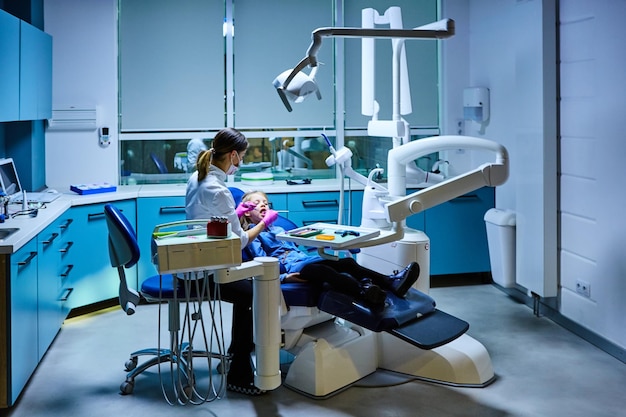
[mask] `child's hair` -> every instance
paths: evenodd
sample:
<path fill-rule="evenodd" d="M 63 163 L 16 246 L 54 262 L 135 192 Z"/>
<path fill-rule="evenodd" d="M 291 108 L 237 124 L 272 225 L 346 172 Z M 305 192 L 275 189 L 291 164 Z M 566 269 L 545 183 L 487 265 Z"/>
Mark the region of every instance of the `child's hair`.
<path fill-rule="evenodd" d="M 246 202 L 251 200 L 251 196 L 254 194 L 259 194 L 263 196 L 268 202 L 269 200 L 267 194 L 262 191 L 256 190 L 252 190 L 254 191 L 249 191 L 243 194 L 242 199 L 241 197 L 241 202 Z M 248 216 L 243 215 L 240 219 L 240 222 L 243 230 L 247 230 L 253 224 Z"/>

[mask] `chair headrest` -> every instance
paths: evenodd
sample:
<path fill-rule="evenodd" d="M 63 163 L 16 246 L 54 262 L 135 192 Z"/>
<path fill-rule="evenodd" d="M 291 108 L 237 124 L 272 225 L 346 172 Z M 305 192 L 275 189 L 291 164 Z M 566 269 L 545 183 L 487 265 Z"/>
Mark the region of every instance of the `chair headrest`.
<path fill-rule="evenodd" d="M 235 203 L 235 205 L 238 205 L 241 201 L 242 198 L 245 193 L 244 191 L 236 187 L 228 187 L 234 199 Z"/>
<path fill-rule="evenodd" d="M 133 227 L 123 213 L 116 207 L 111 204 L 107 204 L 104 208 L 105 216 L 109 233 L 109 253 L 112 266 L 117 267 L 123 265 L 127 268 L 134 266 L 140 258 L 140 251 L 137 242 L 136 234 Z"/>

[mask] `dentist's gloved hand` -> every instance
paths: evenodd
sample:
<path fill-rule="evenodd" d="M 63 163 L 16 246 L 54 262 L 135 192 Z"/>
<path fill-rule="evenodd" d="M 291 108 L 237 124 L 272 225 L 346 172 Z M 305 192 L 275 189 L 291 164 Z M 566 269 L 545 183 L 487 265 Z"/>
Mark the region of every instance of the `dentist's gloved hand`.
<path fill-rule="evenodd" d="M 268 210 L 265 214 L 263 219 L 262 219 L 265 224 L 266 227 L 271 225 L 277 218 L 278 217 L 278 213 L 276 211 L 272 210 Z"/>
<path fill-rule="evenodd" d="M 237 206 L 236 210 L 235 210 L 238 217 L 241 218 L 244 214 L 249 212 L 255 209 L 256 205 L 252 202 L 242 202 Z"/>

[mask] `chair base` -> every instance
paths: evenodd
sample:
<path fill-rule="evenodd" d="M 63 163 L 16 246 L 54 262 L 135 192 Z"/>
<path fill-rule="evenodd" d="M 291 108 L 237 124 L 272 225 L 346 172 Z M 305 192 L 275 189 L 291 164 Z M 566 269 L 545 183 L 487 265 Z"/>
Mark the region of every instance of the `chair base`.
<path fill-rule="evenodd" d="M 218 366 L 218 373 L 222 374 L 221 369 L 227 369 L 230 358 L 229 356 L 203 350 L 196 350 L 188 351 L 188 344 L 184 343 L 180 348 L 175 350 L 169 349 L 147 348 L 131 353 L 130 358 L 125 364 L 125 370 L 128 371 L 125 381 L 120 386 L 120 392 L 124 395 L 132 394 L 136 377 L 151 367 L 165 363 L 170 363 L 180 371 L 185 381 L 181 381 L 181 386 L 185 392 L 189 386 L 189 392 L 184 394 L 191 398 L 191 389 L 194 385 L 193 376 L 190 365 L 190 360 L 194 358 L 200 358 L 215 359 L 219 360 Z M 140 356 L 152 356 L 151 358 L 138 365 Z M 225 382 L 219 385 L 225 387 Z"/>
<path fill-rule="evenodd" d="M 403 374 L 415 379 L 448 385 L 464 387 L 485 387 L 495 380 L 490 357 L 483 345 L 465 334 L 446 344 L 430 350 L 425 350 L 397 337 L 385 332 L 376 333 L 351 323 L 334 321 L 324 323 L 305 330 L 304 344 L 289 350 L 293 362 L 284 365 L 286 375 L 284 381 L 285 386 L 311 398 L 320 399 L 329 398 L 346 389 L 361 379 L 381 369 Z"/>
<path fill-rule="evenodd" d="M 465 334 L 446 344 L 429 350 L 420 349 L 401 339 L 386 333 L 379 333 L 380 356 L 378 366 L 379 368 L 411 376 L 420 380 L 452 386 L 481 388 L 489 385 L 496 379 L 489 354 L 484 346 L 480 342 Z"/>
<path fill-rule="evenodd" d="M 189 341 L 194 339 L 197 323 L 203 322 L 202 311 L 188 308 L 191 302 L 187 301 L 187 307 L 182 317 L 180 312 L 182 300 L 174 299 L 167 299 L 168 310 L 169 338 L 167 348 L 149 348 L 136 351 L 131 354 L 129 359 L 125 364 L 125 370 L 128 371 L 125 381 L 120 385 L 120 394 L 127 395 L 133 392 L 136 377 L 153 366 L 159 366 L 159 374 L 161 374 L 161 364 L 170 363 L 165 371 L 173 374 L 167 379 L 172 382 L 173 398 L 166 392 L 163 380 L 161 380 L 162 390 L 167 402 L 173 404 L 173 399 L 181 404 L 198 404 L 219 398 L 226 390 L 226 376 L 224 370 L 228 369 L 229 357 L 219 337 L 215 340 L 220 347 L 219 353 L 201 349 L 195 349 Z M 205 395 L 198 385 L 196 369 L 203 369 L 210 375 Z M 218 360 L 217 369 L 220 381 L 215 382 L 212 375 L 213 359 Z M 194 358 L 206 358 L 206 366 L 197 367 L 202 363 L 195 364 Z M 139 356 L 151 356 L 147 360 L 139 364 Z M 202 347 L 211 342 L 205 338 Z M 202 303 L 202 301 L 192 301 L 191 303 Z M 204 323 L 200 327 L 204 332 Z M 217 332 L 214 327 L 210 332 Z"/>

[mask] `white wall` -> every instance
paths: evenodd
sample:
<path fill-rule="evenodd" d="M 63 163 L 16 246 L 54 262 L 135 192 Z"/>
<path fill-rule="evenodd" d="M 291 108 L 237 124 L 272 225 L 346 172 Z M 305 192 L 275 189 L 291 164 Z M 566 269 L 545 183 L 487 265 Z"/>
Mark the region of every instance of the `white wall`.
<path fill-rule="evenodd" d="M 623 131 L 624 110 L 626 106 L 626 52 L 621 44 L 626 35 L 623 19 L 626 14 L 626 3 L 622 0 L 606 0 L 591 2 L 572 0 L 560 0 L 561 38 L 561 157 L 560 172 L 561 203 L 560 210 L 561 232 L 561 313 L 567 317 L 622 347 L 626 346 L 626 258 L 623 251 L 626 246 L 626 221 L 623 215 L 626 198 L 624 191 L 626 143 Z M 580 280 L 590 283 L 591 297 L 587 299 L 576 292 L 576 283 Z"/>
<path fill-rule="evenodd" d="M 552 94 L 556 86 L 552 74 L 548 73 L 537 79 L 528 78 L 529 73 L 535 76 L 553 63 L 541 48 L 531 49 L 529 41 L 537 42 L 541 20 L 537 13 L 549 13 L 554 0 L 514 1 L 472 0 L 468 3 L 451 0 L 443 2 L 444 16 L 457 20 L 457 37 L 469 32 L 467 43 L 444 43 L 444 65 L 448 56 L 452 63 L 460 56 L 468 55 L 468 76 L 457 74 L 459 63 L 444 66 L 444 84 L 449 84 L 449 78 L 467 79 L 468 85 L 489 86 L 491 95 L 491 119 L 482 132 L 468 127 L 465 134 L 493 139 L 505 145 L 511 154 L 511 175 L 508 182 L 496 190 L 496 206 L 515 210 L 518 214 L 517 243 L 523 249 L 517 253 L 519 282 L 540 285 L 556 273 L 557 303 L 561 314 L 622 348 L 626 348 L 626 301 L 626 258 L 623 254 L 626 238 L 626 222 L 621 214 L 626 203 L 626 194 L 622 192 L 626 169 L 623 161 L 626 149 L 621 123 L 626 105 L 626 52 L 619 43 L 626 35 L 626 29 L 620 21 L 626 14 L 626 2 L 619 0 L 586 1 L 560 0 L 561 90 L 560 148 L 556 147 L 558 137 L 549 133 L 558 118 L 556 108 L 551 109 L 543 96 L 539 101 L 539 114 L 527 92 Z M 444 87 L 444 133 L 454 129 L 453 119 L 458 116 L 458 98 L 452 88 Z M 589 282 L 592 296 L 588 299 L 575 292 L 577 279 Z M 529 32 L 521 39 L 516 33 L 520 28 L 523 23 Z M 536 127 L 537 121 L 543 121 L 544 133 L 539 132 Z M 468 52 L 455 48 L 466 47 Z"/>
<path fill-rule="evenodd" d="M 472 0 L 468 2 L 451 1 L 443 2 L 444 16 L 454 18 L 459 29 L 457 36 L 465 36 L 465 44 L 442 43 L 446 57 L 452 57 L 453 62 L 460 56 L 466 56 L 469 62 L 460 68 L 467 69 L 467 74 L 458 76 L 468 83 L 463 87 L 477 86 L 488 88 L 490 93 L 490 119 L 485 123 L 465 122 L 465 134 L 494 140 L 506 146 L 510 154 L 510 176 L 508 182 L 496 189 L 496 207 L 515 210 L 517 219 L 517 259 L 524 260 L 516 265 L 517 282 L 529 291 L 543 297 L 557 297 L 557 202 L 556 105 L 555 18 L 556 8 L 553 0 L 520 2 L 514 1 Z M 452 152 L 447 158 L 451 163 L 450 171 L 462 171 L 486 160 L 480 153 L 474 152 L 469 156 Z M 443 119 L 447 122 L 444 132 L 450 129 L 449 120 L 463 115 L 460 100 L 463 91 L 445 91 L 444 102 L 454 102 L 456 107 L 444 109 L 454 114 Z M 457 64 L 445 65 L 446 76 L 458 72 Z M 544 21 L 552 25 L 552 32 L 544 28 Z M 444 84 L 449 83 L 449 78 L 444 78 Z M 464 3 L 466 10 L 458 3 Z"/>
<path fill-rule="evenodd" d="M 105 148 L 99 146 L 97 131 L 66 132 L 62 131 L 46 132 L 46 184 L 61 191 L 69 189 L 70 184 L 80 183 L 105 182 L 117 183 L 118 175 L 117 70 L 117 19 L 116 0 L 44 0 L 44 11 L 45 31 L 53 36 L 53 107 L 72 105 L 96 105 L 98 109 L 98 126 L 110 127 L 111 145 Z"/>

